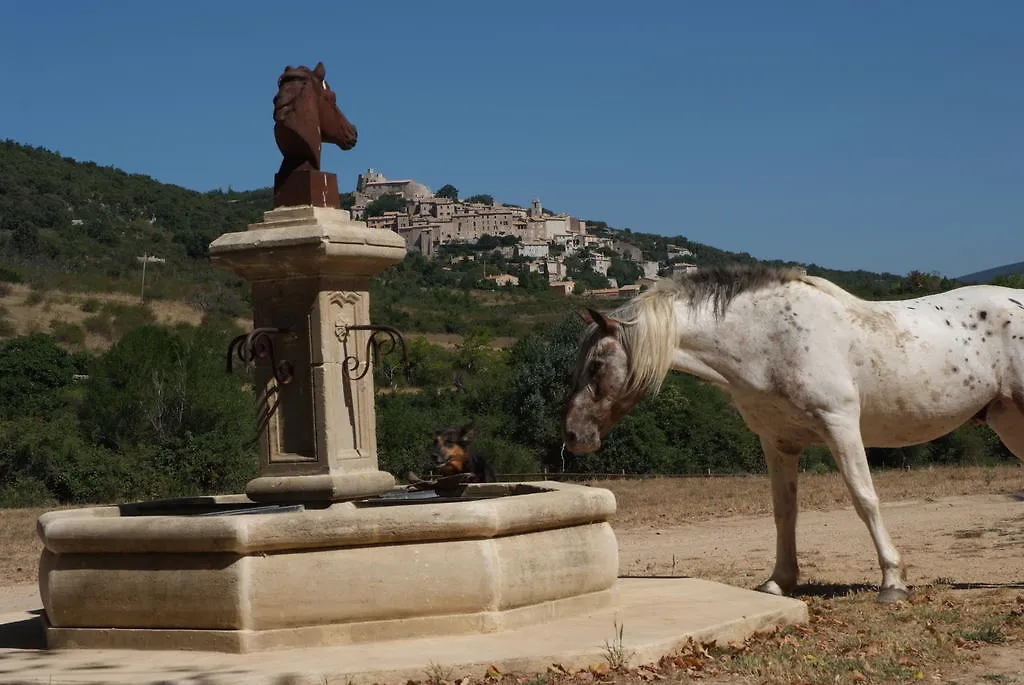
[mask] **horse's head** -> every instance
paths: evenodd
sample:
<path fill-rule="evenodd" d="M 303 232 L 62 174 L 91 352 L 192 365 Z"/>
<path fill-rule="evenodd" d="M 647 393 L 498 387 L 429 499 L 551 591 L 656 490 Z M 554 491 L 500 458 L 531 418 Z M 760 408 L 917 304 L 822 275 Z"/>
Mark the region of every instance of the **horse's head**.
<path fill-rule="evenodd" d="M 320 170 L 321 142 L 336 144 L 343 149 L 350 149 L 357 143 L 357 130 L 347 119 L 337 106 L 335 93 L 331 90 L 325 78 L 325 68 L 321 62 L 312 70 L 305 66 L 287 67 L 278 81 L 278 92 L 274 99 L 275 139 L 285 159 L 281 169 L 310 168 Z"/>
<path fill-rule="evenodd" d="M 565 446 L 575 454 L 593 451 L 600 447 L 602 438 L 638 403 L 641 394 L 630 387 L 630 362 L 627 350 L 620 338 L 621 322 L 593 310 L 588 310 L 589 316 L 583 317 L 591 323 L 584 338 L 575 370 L 573 392 L 567 403 L 563 427 Z"/>
<path fill-rule="evenodd" d="M 313 88 L 319 93 L 318 107 L 321 138 L 323 142 L 335 144 L 345 151 L 354 147 L 357 141 L 357 129 L 345 116 L 337 106 L 335 93 L 329 86 L 325 78 L 325 68 L 321 61 L 312 72 L 316 78 L 320 89 Z"/>

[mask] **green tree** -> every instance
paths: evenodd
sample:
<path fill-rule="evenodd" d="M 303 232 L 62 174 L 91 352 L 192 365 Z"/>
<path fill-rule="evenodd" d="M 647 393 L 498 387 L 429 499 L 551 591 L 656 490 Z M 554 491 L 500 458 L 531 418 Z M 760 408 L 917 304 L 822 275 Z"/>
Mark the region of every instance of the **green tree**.
<path fill-rule="evenodd" d="M 996 277 L 991 282 L 992 285 L 997 285 L 1005 287 L 1020 289 L 1024 289 L 1024 273 L 1020 273 L 1016 274 L 1010 274 Z"/>
<path fill-rule="evenodd" d="M 466 198 L 465 201 L 471 203 L 477 203 L 494 206 L 495 202 L 493 196 L 489 194 L 477 194 Z"/>
<path fill-rule="evenodd" d="M 509 355 L 509 391 L 506 397 L 506 413 L 512 418 L 511 435 L 516 440 L 540 447 L 550 460 L 558 453 L 561 442 L 561 418 L 570 388 L 571 377 L 579 350 L 579 342 L 584 326 L 582 318 L 577 313 L 563 317 L 556 325 L 536 330 L 521 338 Z"/>
<path fill-rule="evenodd" d="M 378 216 L 382 215 L 386 212 L 404 210 L 407 204 L 407 200 L 403 196 L 396 194 L 388 193 L 367 204 L 365 211 L 366 217 Z"/>
<path fill-rule="evenodd" d="M 643 277 L 643 271 L 639 265 L 631 261 L 615 258 L 614 257 L 608 271 L 608 278 L 614 278 L 619 286 L 636 283 L 639 279 Z"/>
<path fill-rule="evenodd" d="M 7 418 L 26 416 L 44 416 L 65 404 L 67 400 L 66 395 L 74 382 L 73 377 L 76 373 L 84 373 L 86 358 L 80 355 L 76 356 L 57 346 L 52 337 L 41 333 L 33 333 L 6 341 L 0 347 L 0 417 Z"/>
<path fill-rule="evenodd" d="M 458 201 L 458 189 L 454 186 L 450 184 L 446 184 L 434 193 L 436 197 L 449 199 L 453 201 Z"/>

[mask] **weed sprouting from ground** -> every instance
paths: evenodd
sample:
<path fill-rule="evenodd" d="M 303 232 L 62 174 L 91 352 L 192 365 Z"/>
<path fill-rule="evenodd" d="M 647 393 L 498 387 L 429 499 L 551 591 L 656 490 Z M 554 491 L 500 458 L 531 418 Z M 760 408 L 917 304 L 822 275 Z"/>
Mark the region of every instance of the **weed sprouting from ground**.
<path fill-rule="evenodd" d="M 612 641 L 605 640 L 603 651 L 603 656 L 611 670 L 616 671 L 620 671 L 625 670 L 628 666 L 635 653 L 631 650 L 625 647 L 623 636 L 624 634 L 624 625 L 616 618 L 613 623 L 614 629 L 614 635 Z"/>
<path fill-rule="evenodd" d="M 427 685 L 443 685 L 452 681 L 454 674 L 454 667 L 442 665 L 431 661 L 427 667 L 425 673 Z"/>

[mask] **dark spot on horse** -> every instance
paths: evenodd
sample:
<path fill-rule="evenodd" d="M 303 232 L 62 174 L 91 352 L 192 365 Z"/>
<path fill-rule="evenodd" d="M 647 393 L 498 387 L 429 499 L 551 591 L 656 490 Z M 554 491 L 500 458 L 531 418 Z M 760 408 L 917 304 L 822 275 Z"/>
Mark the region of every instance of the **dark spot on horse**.
<path fill-rule="evenodd" d="M 973 323 L 968 327 L 973 330 L 974 330 L 978 328 L 978 324 L 974 323 Z"/>
<path fill-rule="evenodd" d="M 947 326 L 951 326 L 950 320 L 946 319 L 945 322 Z"/>
<path fill-rule="evenodd" d="M 964 379 L 962 383 L 962 384 L 964 387 L 968 387 L 970 385 L 970 381 L 968 379 Z"/>
<path fill-rule="evenodd" d="M 792 307 L 791 303 L 787 302 L 784 307 L 786 312 L 792 311 Z"/>
<path fill-rule="evenodd" d="M 1002 325 L 1003 328 L 1005 328 L 1009 326 L 1010 322 L 1009 320 L 1006 320 Z"/>
<path fill-rule="evenodd" d="M 805 345 L 804 348 L 804 350 L 805 352 L 809 352 L 809 346 Z"/>
<path fill-rule="evenodd" d="M 1018 307 L 1022 309 L 1024 309 L 1024 304 L 1013 298 L 1009 298 L 1009 301 L 1013 303 Z"/>
<path fill-rule="evenodd" d="M 953 366 L 951 370 L 955 374 L 959 372 L 959 368 L 957 366 Z"/>
<path fill-rule="evenodd" d="M 983 320 L 987 319 L 987 311 L 983 310 L 982 309 L 979 313 L 979 318 Z"/>
<path fill-rule="evenodd" d="M 917 308 L 913 307 L 909 307 L 908 305 L 907 309 L 910 310 L 914 310 Z"/>

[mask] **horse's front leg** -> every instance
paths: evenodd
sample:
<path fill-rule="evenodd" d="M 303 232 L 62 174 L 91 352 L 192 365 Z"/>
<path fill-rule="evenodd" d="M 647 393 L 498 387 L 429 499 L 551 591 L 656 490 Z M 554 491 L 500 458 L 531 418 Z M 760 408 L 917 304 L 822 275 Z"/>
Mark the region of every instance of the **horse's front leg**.
<path fill-rule="evenodd" d="M 882 582 L 877 600 L 881 603 L 894 603 L 908 598 L 910 594 L 905 582 L 900 555 L 891 540 L 880 513 L 878 497 L 874 489 L 859 425 L 859 416 L 833 415 L 826 418 L 828 445 L 838 466 L 853 500 L 856 511 L 869 530 L 877 553 L 882 573 Z"/>
<path fill-rule="evenodd" d="M 798 510 L 798 474 L 799 452 L 791 453 L 782 451 L 773 439 L 762 437 L 761 442 L 766 461 L 771 486 L 773 510 L 777 536 L 776 543 L 776 562 L 771 577 L 756 588 L 756 590 L 776 595 L 790 594 L 795 588 L 799 575 L 796 545 L 796 525 Z"/>

